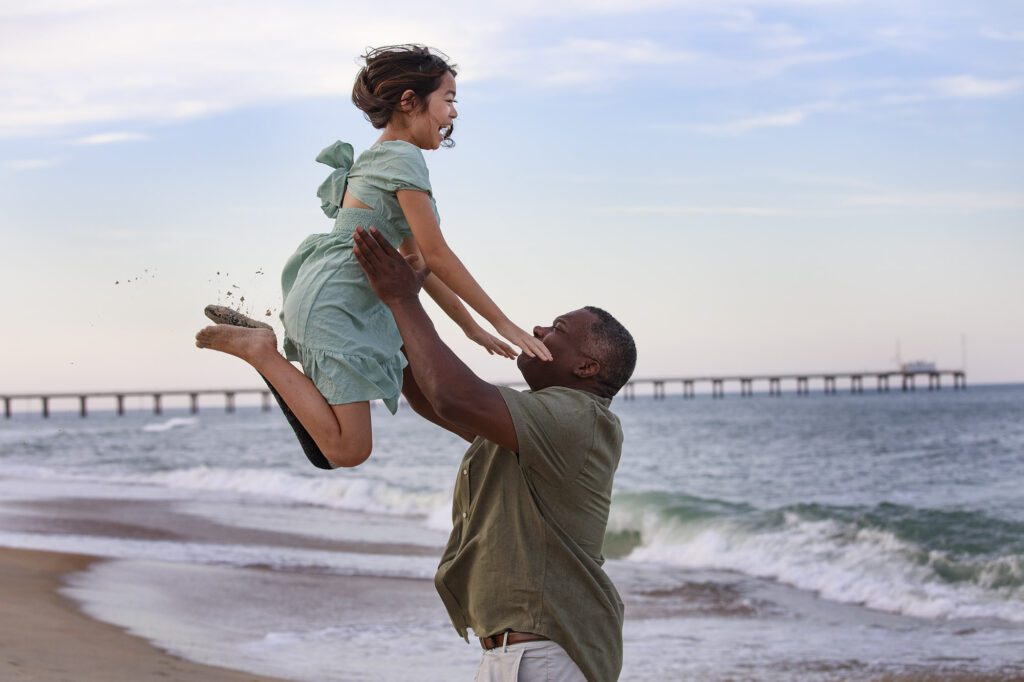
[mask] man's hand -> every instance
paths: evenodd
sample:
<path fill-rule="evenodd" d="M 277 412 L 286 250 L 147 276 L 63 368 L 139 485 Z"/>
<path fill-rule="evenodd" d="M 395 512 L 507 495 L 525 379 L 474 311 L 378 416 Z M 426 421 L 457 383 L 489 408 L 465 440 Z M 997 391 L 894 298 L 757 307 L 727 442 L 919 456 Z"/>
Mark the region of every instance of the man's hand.
<path fill-rule="evenodd" d="M 416 298 L 424 280 L 429 273 L 427 269 L 414 271 L 399 252 L 373 227 L 369 232 L 358 226 L 354 236 L 354 254 L 363 269 L 372 288 L 386 306 L 406 298 Z"/>

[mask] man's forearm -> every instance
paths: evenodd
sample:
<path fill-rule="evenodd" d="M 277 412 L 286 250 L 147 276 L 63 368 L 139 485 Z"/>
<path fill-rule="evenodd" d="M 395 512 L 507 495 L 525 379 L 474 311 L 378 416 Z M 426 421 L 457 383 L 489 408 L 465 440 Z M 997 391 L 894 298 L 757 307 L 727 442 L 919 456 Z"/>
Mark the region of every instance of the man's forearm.
<path fill-rule="evenodd" d="M 391 304 L 390 308 L 402 338 L 407 358 L 420 391 L 438 414 L 443 414 L 448 406 L 459 403 L 461 399 L 471 396 L 484 382 L 463 363 L 439 337 L 431 320 L 416 297 L 407 297 Z"/>
<path fill-rule="evenodd" d="M 476 438 L 476 434 L 440 417 L 421 390 L 417 382 L 411 366 L 407 366 L 403 373 L 403 381 L 402 392 L 412 409 L 423 418 L 470 442 Z"/>

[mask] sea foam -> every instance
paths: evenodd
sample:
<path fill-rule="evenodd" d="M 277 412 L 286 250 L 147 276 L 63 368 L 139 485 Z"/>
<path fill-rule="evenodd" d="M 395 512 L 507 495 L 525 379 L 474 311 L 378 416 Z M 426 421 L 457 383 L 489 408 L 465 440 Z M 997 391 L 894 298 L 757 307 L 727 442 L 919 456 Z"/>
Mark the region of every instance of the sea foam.
<path fill-rule="evenodd" d="M 672 514 L 650 508 L 640 510 L 627 504 L 612 518 L 612 528 L 635 530 L 641 536 L 640 545 L 627 557 L 627 561 L 664 563 L 692 569 L 723 569 L 774 580 L 819 594 L 824 599 L 922 618 L 995 618 L 1024 623 L 1024 583 L 1021 579 L 1024 556 L 1013 554 L 997 556 L 959 556 L 937 549 L 927 549 L 890 531 L 833 518 L 810 518 L 794 510 L 697 518 L 695 513 Z M 947 579 L 950 574 L 964 577 L 957 582 Z"/>
<path fill-rule="evenodd" d="M 165 421 L 147 424 L 142 427 L 142 430 L 146 432 L 162 432 L 174 429 L 191 427 L 198 423 L 198 419 L 194 417 L 175 417 Z"/>
<path fill-rule="evenodd" d="M 122 482 L 150 484 L 179 489 L 224 492 L 263 496 L 289 502 L 377 514 L 423 517 L 430 517 L 441 505 L 450 504 L 450 494 L 440 492 L 412 491 L 387 482 L 360 477 L 298 475 L 284 471 L 268 469 L 233 469 L 203 466 L 169 471 L 118 476 Z"/>
<path fill-rule="evenodd" d="M 327 572 L 340 575 L 390 577 L 431 580 L 436 569 L 436 558 L 427 556 L 388 555 L 249 545 L 186 542 L 93 536 L 0 532 L 0 546 L 21 549 L 75 553 L 114 559 L 141 560 L 177 563 L 269 568 L 280 570 L 310 570 Z"/>

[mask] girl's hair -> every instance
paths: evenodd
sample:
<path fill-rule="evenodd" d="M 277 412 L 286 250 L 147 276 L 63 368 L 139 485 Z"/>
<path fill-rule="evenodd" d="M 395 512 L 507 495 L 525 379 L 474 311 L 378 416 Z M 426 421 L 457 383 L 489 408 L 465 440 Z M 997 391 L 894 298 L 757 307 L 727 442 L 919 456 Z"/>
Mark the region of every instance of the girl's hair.
<path fill-rule="evenodd" d="M 362 57 L 366 64 L 358 72 L 352 91 L 352 101 L 377 130 L 384 128 L 400 105 L 402 94 L 410 89 L 416 95 L 418 108 L 425 107 L 427 97 L 439 88 L 445 72 L 457 76 L 455 65 L 449 64 L 447 56 L 440 52 L 418 44 L 408 44 L 369 49 Z M 446 132 L 443 144 L 448 147 L 455 143 L 450 139 L 454 126 L 450 126 Z"/>

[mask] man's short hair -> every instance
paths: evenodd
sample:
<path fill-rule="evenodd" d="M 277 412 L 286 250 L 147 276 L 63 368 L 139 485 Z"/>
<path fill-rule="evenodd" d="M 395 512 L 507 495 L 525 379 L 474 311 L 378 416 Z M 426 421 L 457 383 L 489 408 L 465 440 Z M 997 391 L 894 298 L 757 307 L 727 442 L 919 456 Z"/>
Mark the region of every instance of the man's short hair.
<path fill-rule="evenodd" d="M 634 339 L 627 329 L 616 319 L 603 309 L 592 306 L 585 306 L 585 310 L 593 314 L 597 319 L 588 332 L 586 342 L 586 351 L 602 366 L 597 380 L 614 396 L 629 380 L 635 368 L 637 354 Z"/>

